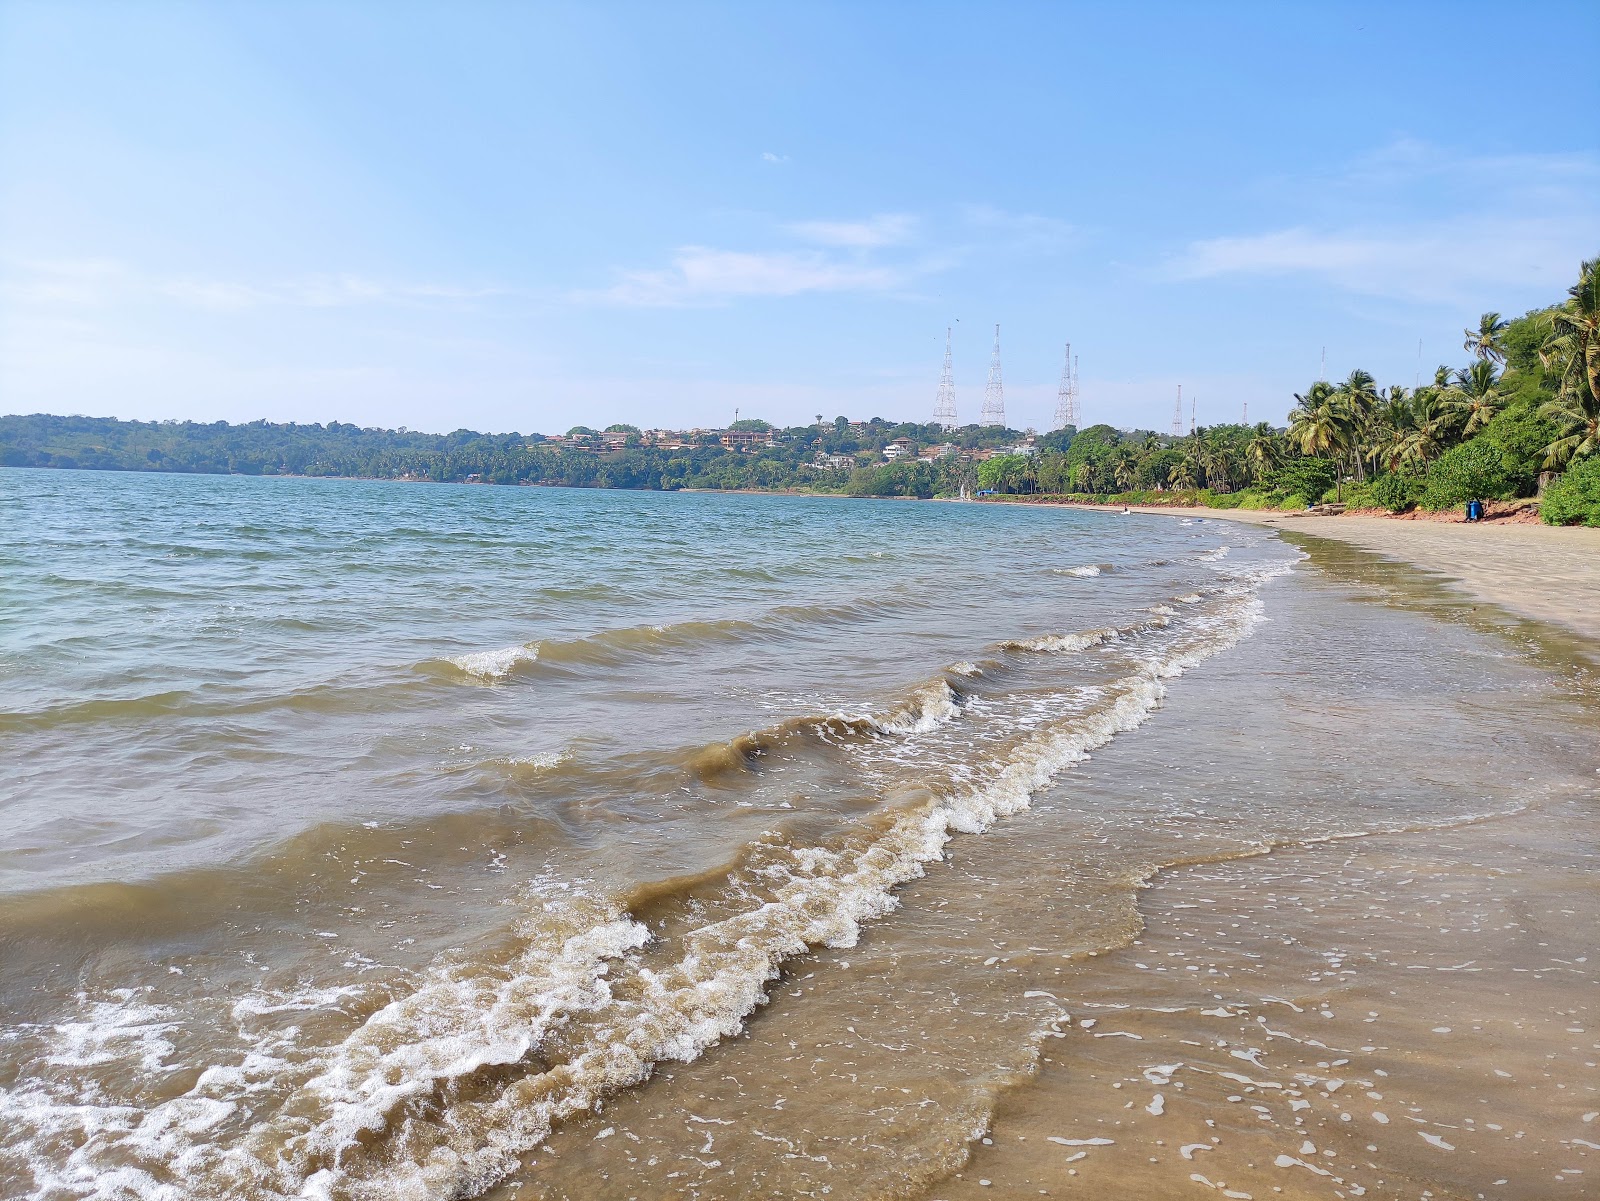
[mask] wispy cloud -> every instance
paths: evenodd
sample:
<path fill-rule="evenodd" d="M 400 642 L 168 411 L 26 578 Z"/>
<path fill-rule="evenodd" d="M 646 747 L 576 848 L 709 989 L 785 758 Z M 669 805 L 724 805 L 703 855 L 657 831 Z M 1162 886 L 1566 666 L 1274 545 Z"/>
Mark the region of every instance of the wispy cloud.
<path fill-rule="evenodd" d="M 770 151 L 764 151 L 761 156 L 762 161 L 773 164 L 785 163 L 789 161 L 789 156 L 785 155 L 780 155 Z"/>
<path fill-rule="evenodd" d="M 364 305 L 421 305 L 464 302 L 504 294 L 501 288 L 387 281 L 346 273 L 319 274 L 274 281 L 240 281 L 188 275 L 165 275 L 141 271 L 127 264 L 107 259 L 29 261 L 7 264 L 0 271 L 0 299 L 23 306 L 96 307 L 126 300 L 164 299 L 187 307 L 217 311 L 239 310 L 272 306 L 324 308 Z"/>
<path fill-rule="evenodd" d="M 816 251 L 741 252 L 686 245 L 674 254 L 670 268 L 625 272 L 617 285 L 579 298 L 633 306 L 680 306 L 723 302 L 736 297 L 784 297 L 817 292 L 867 292 L 891 290 L 903 283 L 904 275 L 894 268 L 844 259 Z"/>
<path fill-rule="evenodd" d="M 1056 251 L 1070 248 L 1081 240 L 1081 231 L 1069 221 L 1034 213 L 1011 212 L 988 204 L 964 205 L 961 212 L 966 224 L 988 240 L 997 240 L 1021 249 L 1036 251 Z"/>
<path fill-rule="evenodd" d="M 865 249 L 904 243 L 912 239 L 916 225 L 916 218 L 908 214 L 881 214 L 862 221 L 805 221 L 788 224 L 785 229 L 794 236 L 806 242 L 832 247 Z"/>
<path fill-rule="evenodd" d="M 1353 163 L 1345 175 L 1322 182 L 1334 194 L 1349 197 L 1337 207 L 1356 208 L 1352 193 L 1358 193 L 1364 220 L 1337 222 L 1303 222 L 1258 232 L 1198 239 L 1168 262 L 1168 275 L 1181 280 L 1228 276 L 1310 276 L 1350 292 L 1413 301 L 1459 304 L 1501 289 L 1557 290 L 1569 282 L 1580 258 L 1595 254 L 1600 212 L 1600 163 L 1590 156 L 1542 156 L 1454 157 L 1418 143 L 1402 142 Z M 1426 221 L 1410 216 L 1420 204 L 1439 213 Z"/>

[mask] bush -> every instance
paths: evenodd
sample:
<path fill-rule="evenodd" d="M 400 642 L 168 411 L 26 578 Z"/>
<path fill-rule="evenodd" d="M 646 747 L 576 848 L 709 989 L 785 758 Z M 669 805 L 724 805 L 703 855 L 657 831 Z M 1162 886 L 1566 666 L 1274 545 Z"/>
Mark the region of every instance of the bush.
<path fill-rule="evenodd" d="M 1540 414 L 1536 400 L 1522 400 L 1506 408 L 1489 421 L 1479 436 L 1500 449 L 1510 485 L 1518 495 L 1532 495 L 1542 466 L 1545 448 L 1560 436 L 1560 432 L 1552 422 Z"/>
<path fill-rule="evenodd" d="M 1280 506 L 1282 499 L 1278 494 L 1252 489 L 1247 489 L 1237 494 L 1239 501 L 1238 508 L 1249 511 L 1275 508 Z"/>
<path fill-rule="evenodd" d="M 1422 507 L 1439 512 L 1471 501 L 1502 497 L 1508 490 L 1511 483 L 1500 448 L 1483 438 L 1475 438 L 1449 450 L 1429 467 L 1421 500 Z"/>
<path fill-rule="evenodd" d="M 1424 492 L 1424 480 L 1411 472 L 1402 471 L 1382 474 L 1360 484 L 1354 485 L 1346 492 L 1346 504 L 1352 508 L 1382 508 L 1394 513 L 1404 512 L 1414 507 Z"/>
<path fill-rule="evenodd" d="M 1600 528 L 1600 455 L 1591 455 L 1570 466 L 1566 473 L 1548 487 L 1541 502 L 1541 517 L 1547 524 L 1558 525 L 1580 524 Z"/>
<path fill-rule="evenodd" d="M 1311 458 L 1299 458 L 1290 461 L 1269 473 L 1266 481 L 1272 490 L 1301 497 L 1319 497 L 1335 486 L 1336 476 L 1334 465 L 1326 460 Z"/>

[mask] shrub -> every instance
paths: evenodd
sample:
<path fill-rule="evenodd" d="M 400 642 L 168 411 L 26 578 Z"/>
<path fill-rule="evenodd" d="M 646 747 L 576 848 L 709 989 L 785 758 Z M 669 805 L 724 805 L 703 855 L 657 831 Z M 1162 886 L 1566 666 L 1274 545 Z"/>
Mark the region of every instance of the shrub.
<path fill-rule="evenodd" d="M 1500 449 L 1510 484 L 1518 495 L 1531 495 L 1542 467 L 1545 448 L 1561 435 L 1555 424 L 1538 412 L 1539 404 L 1534 400 L 1521 400 L 1504 409 L 1488 422 L 1480 436 Z"/>
<path fill-rule="evenodd" d="M 1554 525 L 1580 524 L 1600 528 L 1600 455 L 1591 455 L 1571 465 L 1567 472 L 1547 488 L 1541 503 L 1541 517 L 1547 523 Z"/>
<path fill-rule="evenodd" d="M 1422 478 L 1408 471 L 1381 474 L 1360 484 L 1352 486 L 1346 493 L 1346 503 L 1352 508 L 1381 508 L 1396 513 L 1412 509 L 1423 494 L 1424 486 Z"/>
<path fill-rule="evenodd" d="M 1484 438 L 1475 438 L 1449 450 L 1430 466 L 1421 500 L 1422 507 L 1434 511 L 1440 511 L 1464 504 L 1469 501 L 1501 497 L 1508 489 L 1510 481 L 1500 448 Z"/>
<path fill-rule="evenodd" d="M 1282 499 L 1279 495 L 1254 489 L 1247 489 L 1237 494 L 1239 501 L 1238 507 L 1243 510 L 1251 511 L 1278 507 Z"/>
<path fill-rule="evenodd" d="M 1326 460 L 1311 458 L 1293 459 L 1270 473 L 1267 478 L 1268 485 L 1275 491 L 1302 497 L 1320 497 L 1327 491 L 1335 486 L 1336 476 L 1334 465 Z"/>

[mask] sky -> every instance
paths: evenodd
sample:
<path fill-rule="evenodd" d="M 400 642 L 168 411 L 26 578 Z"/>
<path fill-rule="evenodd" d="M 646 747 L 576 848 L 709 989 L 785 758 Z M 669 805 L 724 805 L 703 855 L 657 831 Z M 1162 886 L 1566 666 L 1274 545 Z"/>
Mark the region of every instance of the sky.
<path fill-rule="evenodd" d="M 1600 243 L 1600 4 L 1433 4 L 705 3 L 293 3 L 0 2 L 0 412 L 542 432 L 586 425 L 723 426 L 738 413 L 787 426 L 825 417 L 931 419 L 947 328 L 952 327 L 958 414 L 976 420 L 999 323 L 1009 424 L 1050 429 L 1066 341 L 1079 358 L 1083 423 L 1169 429 L 1178 385 L 1201 422 L 1283 420 L 1297 390 L 1358 367 L 1405 386 L 1464 359 L 1461 331 L 1487 309 L 1514 315 L 1559 299 Z"/>

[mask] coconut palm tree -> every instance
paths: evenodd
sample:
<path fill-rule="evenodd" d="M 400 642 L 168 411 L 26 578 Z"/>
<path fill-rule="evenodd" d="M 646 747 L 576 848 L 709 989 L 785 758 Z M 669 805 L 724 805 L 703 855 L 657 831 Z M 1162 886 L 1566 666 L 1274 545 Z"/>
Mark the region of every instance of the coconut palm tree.
<path fill-rule="evenodd" d="M 1596 428 L 1596 414 L 1600 407 L 1600 258 L 1582 263 L 1578 282 L 1569 291 L 1568 300 L 1551 314 L 1551 332 L 1539 351 L 1542 363 L 1557 374 L 1557 395 L 1542 410 L 1563 432 L 1546 450 L 1546 467 L 1557 467 L 1600 449 L 1600 432 Z"/>
<path fill-rule="evenodd" d="M 1195 461 L 1192 456 L 1186 456 L 1173 467 L 1170 476 L 1170 482 L 1173 488 L 1179 490 L 1187 490 L 1194 489 L 1197 485 L 1197 474 Z"/>
<path fill-rule="evenodd" d="M 1114 482 L 1119 490 L 1126 491 L 1132 489 L 1137 473 L 1138 457 L 1131 447 L 1121 447 L 1117 452 L 1112 472 Z"/>
<path fill-rule="evenodd" d="M 1465 340 L 1462 348 L 1473 353 L 1478 360 L 1499 363 L 1504 362 L 1503 336 L 1511 322 L 1502 319 L 1500 314 L 1495 311 L 1482 314 L 1478 330 L 1464 329 Z"/>
<path fill-rule="evenodd" d="M 1283 441 L 1266 422 L 1254 426 L 1253 434 L 1244 451 L 1247 466 L 1253 482 L 1260 482 L 1266 474 L 1281 464 L 1285 448 Z"/>
<path fill-rule="evenodd" d="M 1562 434 L 1546 448 L 1544 467 L 1549 470 L 1564 467 L 1573 460 L 1600 452 L 1600 398 L 1592 391 L 1576 392 L 1564 393 L 1542 407 L 1541 412 L 1558 426 Z"/>
<path fill-rule="evenodd" d="M 1421 388 L 1415 393 L 1410 404 L 1410 423 L 1400 449 L 1399 462 L 1424 465 L 1436 458 L 1444 450 L 1454 424 L 1454 417 L 1443 404 L 1441 390 L 1434 388 Z"/>
<path fill-rule="evenodd" d="M 1412 429 L 1413 417 L 1412 400 L 1406 388 L 1393 384 L 1385 393 L 1375 411 L 1370 450 L 1374 463 L 1381 462 L 1387 470 L 1394 471 L 1404 461 L 1406 441 Z"/>
<path fill-rule="evenodd" d="M 1451 383 L 1439 396 L 1444 410 L 1458 423 L 1461 438 L 1468 438 L 1480 431 L 1505 404 L 1496 363 L 1486 356 L 1472 363 L 1470 367 L 1456 371 Z"/>
<path fill-rule="evenodd" d="M 1335 393 L 1345 426 L 1342 441 L 1344 451 L 1350 458 L 1354 473 L 1358 479 L 1365 479 L 1366 444 L 1374 413 L 1380 401 L 1374 378 L 1365 370 L 1357 369 L 1335 387 Z"/>
<path fill-rule="evenodd" d="M 1291 443 L 1305 455 L 1315 457 L 1332 457 L 1337 464 L 1346 448 L 1350 425 L 1334 387 L 1324 381 L 1317 381 L 1304 395 L 1296 394 L 1296 407 L 1291 411 L 1288 432 Z M 1343 473 L 1336 471 L 1336 489 L 1338 476 Z"/>

